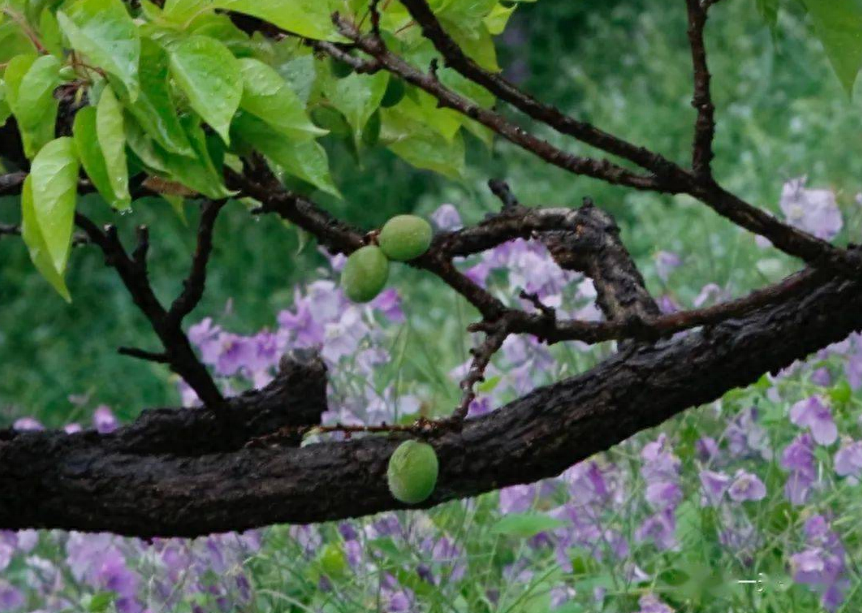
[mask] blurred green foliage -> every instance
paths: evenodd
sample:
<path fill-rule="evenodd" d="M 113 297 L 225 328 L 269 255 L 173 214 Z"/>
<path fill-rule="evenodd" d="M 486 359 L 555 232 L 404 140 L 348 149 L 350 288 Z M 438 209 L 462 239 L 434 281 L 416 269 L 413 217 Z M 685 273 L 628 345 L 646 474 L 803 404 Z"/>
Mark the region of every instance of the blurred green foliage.
<path fill-rule="evenodd" d="M 366 152 L 359 161 L 344 146 L 328 142 L 335 180 L 346 199 L 318 198 L 329 210 L 370 230 L 398 212 L 430 213 L 443 202 L 454 202 L 469 223 L 498 208 L 484 184 L 489 177 L 505 177 L 526 204 L 576 206 L 585 195 L 613 211 L 623 228 L 625 238 L 656 293 L 671 289 L 685 303 L 707 282 L 718 282 L 736 294 L 790 269 L 793 264 L 775 255 L 774 267 L 755 265 L 766 256 L 748 236 L 691 200 L 643 194 L 568 175 L 499 140 L 490 152 L 475 140 L 469 143 L 467 180 L 459 184 L 410 168 L 387 151 Z M 807 173 L 810 185 L 835 187 L 847 223 L 843 241 L 859 227 L 854 195 L 862 190 L 862 149 L 859 101 L 849 101 L 804 17 L 783 13 L 775 30 L 770 32 L 751 1 L 720 6 L 709 22 L 708 41 L 718 124 L 716 173 L 722 182 L 748 200 L 774 211 L 783 181 Z M 689 155 L 693 114 L 690 104 L 690 68 L 683 6 L 659 0 L 591 1 L 522 4 L 501 44 L 501 64 L 531 92 L 575 115 L 684 163 Z M 53 426 L 76 418 L 69 395 L 89 395 L 92 401 L 109 403 L 121 417 L 130 418 L 143 407 L 177 402 L 167 369 L 116 355 L 120 344 L 157 349 L 154 335 L 98 252 L 88 247 L 75 249 L 67 278 L 74 302 L 67 306 L 33 270 L 21 241 L 3 238 L 0 242 L 0 424 L 22 415 L 35 415 Z M 237 331 L 250 332 L 272 324 L 277 310 L 291 304 L 295 282 L 313 278 L 322 258 L 294 229 L 273 218 L 252 218 L 240 203 L 233 203 L 219 221 L 206 296 L 190 320 L 214 315 Z M 392 282 L 403 292 L 410 325 L 425 351 L 412 361 L 451 364 L 463 359 L 466 311 L 450 292 L 440 292 L 439 282 L 400 266 Z M 129 245 L 136 224 L 151 225 L 151 279 L 164 301 L 178 292 L 193 248 L 196 211 L 188 206 L 189 225 L 166 213 L 166 202 L 149 200 L 137 202 L 132 214 L 116 218 Z M 659 249 L 680 252 L 686 261 L 670 288 L 663 288 L 654 273 L 651 257 Z M 594 153 L 540 126 L 537 133 L 572 152 Z M 92 197 L 83 202 L 82 209 L 106 222 L 112 213 Z M 16 221 L 17 205 L 0 200 L 0 222 Z"/>

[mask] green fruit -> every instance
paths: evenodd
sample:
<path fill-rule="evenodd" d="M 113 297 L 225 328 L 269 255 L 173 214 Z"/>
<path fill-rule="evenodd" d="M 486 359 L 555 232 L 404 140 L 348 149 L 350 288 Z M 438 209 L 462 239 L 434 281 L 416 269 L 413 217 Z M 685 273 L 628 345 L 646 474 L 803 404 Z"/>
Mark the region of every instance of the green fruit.
<path fill-rule="evenodd" d="M 433 233 L 430 224 L 422 218 L 411 215 L 400 215 L 392 218 L 384 225 L 378 237 L 378 244 L 389 259 L 397 261 L 407 261 L 420 256 L 427 251 L 431 243 Z"/>
<path fill-rule="evenodd" d="M 375 246 L 366 246 L 357 250 L 349 256 L 342 272 L 341 282 L 346 294 L 351 301 L 358 302 L 368 302 L 378 295 L 385 285 L 388 277 L 389 262 L 381 249 Z"/>
<path fill-rule="evenodd" d="M 437 480 L 439 467 L 436 452 L 430 445 L 412 440 L 408 440 L 399 445 L 389 460 L 387 475 L 389 489 L 394 498 L 408 504 L 415 504 L 423 501 L 429 497 L 434 490 Z"/>
<path fill-rule="evenodd" d="M 402 100 L 405 94 L 406 88 L 404 82 L 400 79 L 392 77 L 389 80 L 386 90 L 380 104 L 384 108 L 389 108 L 394 106 Z"/>

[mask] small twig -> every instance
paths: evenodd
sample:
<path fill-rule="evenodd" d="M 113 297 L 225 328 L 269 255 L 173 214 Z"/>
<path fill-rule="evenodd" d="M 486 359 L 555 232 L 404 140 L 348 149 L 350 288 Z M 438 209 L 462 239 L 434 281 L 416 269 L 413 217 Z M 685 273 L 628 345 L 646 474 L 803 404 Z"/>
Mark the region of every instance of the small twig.
<path fill-rule="evenodd" d="M 211 201 L 207 199 L 201 207 L 201 214 L 198 231 L 197 244 L 189 274 L 183 283 L 183 290 L 170 307 L 167 317 L 169 324 L 178 326 L 184 317 L 192 311 L 200 301 L 204 293 L 206 281 L 207 268 L 213 245 L 213 231 L 219 213 L 226 203 L 226 200 Z"/>
<path fill-rule="evenodd" d="M 336 59 L 349 65 L 356 73 L 363 74 L 373 74 L 380 71 L 382 67 L 380 63 L 373 59 L 365 59 L 351 55 L 342 45 L 326 41 L 308 40 L 304 42 L 317 51 L 323 53 L 327 54 Z"/>
<path fill-rule="evenodd" d="M 488 181 L 489 188 L 496 197 L 501 200 L 503 207 L 503 211 L 512 211 L 522 207 L 516 196 L 514 195 L 509 186 L 504 180 L 498 179 L 492 179 Z"/>
<path fill-rule="evenodd" d="M 510 334 L 509 325 L 509 319 L 504 317 L 493 324 L 484 327 L 485 338 L 480 345 L 471 349 L 472 359 L 471 365 L 465 377 L 459 384 L 462 391 L 462 398 L 452 415 L 452 421 L 458 428 L 462 425 L 468 414 L 471 403 L 476 399 L 475 386 L 485 380 L 485 372 L 493 356 L 502 346 Z M 474 326 L 473 330 L 478 330 Z"/>
<path fill-rule="evenodd" d="M 556 310 L 544 304 L 536 293 L 532 293 L 522 290 L 519 295 L 520 298 L 529 302 L 552 323 L 556 324 L 557 317 Z"/>
<path fill-rule="evenodd" d="M 165 352 L 154 352 L 132 347 L 119 347 L 117 351 L 121 355 L 158 363 L 170 364 L 170 359 Z"/>

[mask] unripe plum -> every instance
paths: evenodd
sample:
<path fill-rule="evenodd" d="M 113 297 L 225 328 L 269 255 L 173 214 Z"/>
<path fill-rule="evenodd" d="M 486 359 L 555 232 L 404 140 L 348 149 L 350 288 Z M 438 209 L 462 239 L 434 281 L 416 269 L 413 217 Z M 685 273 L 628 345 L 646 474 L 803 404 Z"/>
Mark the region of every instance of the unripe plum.
<path fill-rule="evenodd" d="M 341 283 L 348 298 L 355 302 L 368 302 L 378 295 L 385 285 L 388 277 L 389 265 L 388 260 L 381 249 L 375 246 L 365 246 L 355 251 L 349 256 L 342 272 Z"/>
<path fill-rule="evenodd" d="M 413 440 L 409 440 L 400 444 L 390 457 L 387 474 L 389 490 L 395 499 L 408 504 L 416 504 L 428 498 L 434 490 L 438 475 L 439 468 L 437 455 L 433 447 L 427 444 Z"/>
<path fill-rule="evenodd" d="M 397 261 L 407 261 L 420 256 L 426 252 L 431 244 L 433 232 L 429 223 L 420 217 L 409 215 L 399 215 L 392 218 L 383 226 L 378 237 L 378 244 L 389 259 Z"/>

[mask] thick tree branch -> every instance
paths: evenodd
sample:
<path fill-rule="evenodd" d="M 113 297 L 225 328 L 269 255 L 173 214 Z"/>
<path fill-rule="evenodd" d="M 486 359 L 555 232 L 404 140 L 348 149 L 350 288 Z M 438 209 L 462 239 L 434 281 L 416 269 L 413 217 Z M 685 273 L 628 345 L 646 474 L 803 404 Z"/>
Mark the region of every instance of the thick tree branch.
<path fill-rule="evenodd" d="M 193 536 L 283 522 L 308 523 L 361 515 L 403 507 L 390 496 L 386 483 L 387 461 L 399 437 L 371 437 L 302 447 L 251 448 L 192 457 L 162 453 L 143 456 L 143 449 L 123 450 L 127 429 L 110 436 L 48 432 L 6 433 L 0 441 L 0 525 L 4 528 L 56 528 L 112 532 L 140 536 Z M 617 354 L 586 374 L 541 388 L 487 416 L 467 421 L 462 431 L 436 431 L 428 437 L 440 457 L 439 487 L 422 508 L 506 486 L 554 476 L 569 466 L 692 407 L 714 400 L 730 389 L 752 383 L 765 371 L 774 372 L 862 327 L 862 288 L 857 282 L 829 279 L 824 273 L 806 272 L 813 290 L 733 321 L 667 341 Z"/>
<path fill-rule="evenodd" d="M 611 215 L 595 206 L 590 198 L 584 198 L 584 204 L 576 213 L 568 227 L 561 225 L 540 234 L 540 238 L 547 247 L 557 264 L 564 269 L 583 273 L 594 282 L 597 292 L 597 303 L 608 320 L 624 320 L 632 318 L 642 321 L 656 317 L 660 314 L 657 304 L 647 290 L 642 276 L 628 251 L 620 239 L 620 231 Z M 522 207 L 504 181 L 491 181 L 489 185 L 496 196 L 504 202 L 504 210 L 516 211 Z"/>

